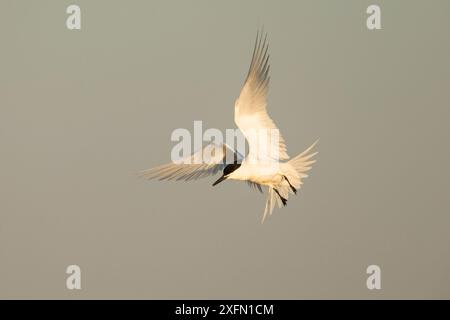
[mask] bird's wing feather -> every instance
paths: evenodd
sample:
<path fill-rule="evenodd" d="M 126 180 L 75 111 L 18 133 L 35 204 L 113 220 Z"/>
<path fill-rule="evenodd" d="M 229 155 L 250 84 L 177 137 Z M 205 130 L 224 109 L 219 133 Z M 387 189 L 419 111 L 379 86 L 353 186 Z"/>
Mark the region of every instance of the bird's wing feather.
<path fill-rule="evenodd" d="M 142 171 L 140 175 L 147 179 L 170 180 L 182 180 L 189 181 L 214 175 L 218 172 L 223 170 L 228 161 L 227 156 L 227 151 L 230 151 L 234 153 L 234 161 L 242 161 L 243 156 L 225 144 L 219 144 L 211 143 L 195 153 L 178 161 L 162 165 L 157 167 Z"/>
<path fill-rule="evenodd" d="M 249 157 L 259 158 L 263 157 L 276 160 L 284 160 L 289 158 L 284 140 L 275 124 L 266 111 L 269 80 L 269 63 L 268 44 L 266 40 L 267 36 L 264 36 L 258 32 L 256 39 L 251 63 L 245 83 L 235 104 L 235 122 L 247 140 L 249 145 Z M 268 138 L 271 140 L 263 141 Z"/>

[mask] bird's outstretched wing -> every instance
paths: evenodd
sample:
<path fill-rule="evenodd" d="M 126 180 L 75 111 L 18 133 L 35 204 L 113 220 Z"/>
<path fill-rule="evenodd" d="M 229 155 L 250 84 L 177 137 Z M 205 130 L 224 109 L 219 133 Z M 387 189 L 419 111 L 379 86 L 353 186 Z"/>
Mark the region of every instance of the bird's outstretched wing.
<path fill-rule="evenodd" d="M 243 157 L 242 155 L 225 144 L 221 144 L 211 143 L 192 155 L 178 161 L 162 165 L 157 167 L 142 171 L 140 175 L 147 179 L 170 180 L 183 180 L 187 181 L 194 180 L 216 174 L 217 172 L 222 171 L 228 162 L 238 162 L 242 161 Z M 234 154 L 233 159 L 228 161 L 227 156 L 231 152 Z"/>
<path fill-rule="evenodd" d="M 251 63 L 245 83 L 235 104 L 235 122 L 247 140 L 249 145 L 249 153 L 247 157 L 257 159 L 265 158 L 275 160 L 284 160 L 289 158 L 284 140 L 275 124 L 266 111 L 269 80 L 269 60 L 267 36 L 258 31 L 256 39 Z"/>

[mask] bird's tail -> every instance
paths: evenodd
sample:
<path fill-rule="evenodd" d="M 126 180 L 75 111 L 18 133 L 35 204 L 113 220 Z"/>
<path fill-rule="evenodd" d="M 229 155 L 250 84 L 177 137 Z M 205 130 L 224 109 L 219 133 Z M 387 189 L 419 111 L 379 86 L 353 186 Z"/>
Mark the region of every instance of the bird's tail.
<path fill-rule="evenodd" d="M 280 196 L 287 200 L 289 194 L 294 186 L 295 191 L 300 188 L 303 183 L 302 179 L 309 176 L 305 173 L 312 168 L 312 165 L 317 161 L 312 158 L 319 152 L 313 152 L 313 147 L 317 144 L 318 140 L 301 153 L 287 162 L 282 164 L 282 168 L 281 170 L 284 176 L 288 181 L 284 180 L 277 188 L 277 190 L 271 187 L 268 187 L 268 191 L 265 209 L 263 214 L 262 223 L 264 222 L 267 216 L 272 214 L 274 207 L 277 202 L 279 206 L 285 205 L 281 199 Z"/>
<path fill-rule="evenodd" d="M 313 144 L 301 153 L 295 157 L 289 160 L 288 163 L 289 167 L 294 169 L 296 174 L 292 176 L 292 180 L 291 183 L 295 188 L 299 189 L 303 183 L 301 180 L 309 176 L 305 173 L 312 168 L 312 164 L 316 163 L 316 160 L 312 158 L 319 153 L 317 152 L 313 152 L 313 149 L 319 140 L 316 140 Z"/>
<path fill-rule="evenodd" d="M 268 187 L 267 194 L 268 192 L 267 197 L 266 204 L 263 216 L 261 223 L 265 223 L 264 222 L 267 216 L 272 214 L 275 204 L 279 199 L 278 200 L 278 196 L 275 191 L 274 188 L 270 187 Z"/>

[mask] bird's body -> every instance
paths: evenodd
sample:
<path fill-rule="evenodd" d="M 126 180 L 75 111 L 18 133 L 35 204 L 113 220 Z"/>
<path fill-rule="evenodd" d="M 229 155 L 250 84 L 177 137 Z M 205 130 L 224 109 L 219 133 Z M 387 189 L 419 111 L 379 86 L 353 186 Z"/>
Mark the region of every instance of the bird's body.
<path fill-rule="evenodd" d="M 235 104 L 235 122 L 248 142 L 249 148 L 248 155 L 244 158 L 238 151 L 231 148 L 227 145 L 211 143 L 201 150 L 177 164 L 173 163 L 150 169 L 143 172 L 143 176 L 149 179 L 172 180 L 191 180 L 211 175 L 223 170 L 223 175 L 215 182 L 213 186 L 225 180 L 232 180 L 245 181 L 261 190 L 262 185 L 267 187 L 268 194 L 262 222 L 266 219 L 267 214 L 271 214 L 276 202 L 279 206 L 286 205 L 290 193 L 296 194 L 302 183 L 302 179 L 307 177 L 306 173 L 314 162 L 313 158 L 318 152 L 311 152 L 317 141 L 296 157 L 289 159 L 285 142 L 278 129 L 268 114 L 266 108 L 269 79 L 268 46 L 265 39 L 257 35 L 253 56 L 248 75 L 240 94 Z M 225 161 L 227 151 L 233 151 L 235 160 L 230 164 Z M 200 159 L 203 161 L 194 161 Z"/>
<path fill-rule="evenodd" d="M 262 186 L 266 186 L 269 192 L 266 206 L 263 218 L 263 222 L 267 215 L 271 213 L 276 202 L 279 206 L 286 205 L 290 192 L 296 194 L 302 183 L 302 178 L 307 177 L 306 173 L 315 161 L 310 159 L 317 153 L 309 153 L 316 143 L 296 157 L 286 162 L 276 162 L 254 163 L 244 159 L 241 166 L 227 176 L 227 179 L 234 180 L 247 181 Z"/>

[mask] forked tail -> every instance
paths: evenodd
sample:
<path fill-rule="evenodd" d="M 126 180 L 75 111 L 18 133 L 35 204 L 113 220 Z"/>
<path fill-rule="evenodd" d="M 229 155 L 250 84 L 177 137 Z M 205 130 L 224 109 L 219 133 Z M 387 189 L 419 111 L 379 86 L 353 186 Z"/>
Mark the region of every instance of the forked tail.
<path fill-rule="evenodd" d="M 309 176 L 305 173 L 312 168 L 312 164 L 313 164 L 317 161 L 313 157 L 319 152 L 313 152 L 313 149 L 319 140 L 316 140 L 313 144 L 304 151 L 295 157 L 289 160 L 288 163 L 297 173 L 298 177 L 293 177 L 293 181 L 291 182 L 297 189 L 300 188 L 303 183 L 302 179 Z"/>
<path fill-rule="evenodd" d="M 272 214 L 276 202 L 280 208 L 283 204 L 283 203 L 279 196 L 281 196 L 287 199 L 290 191 L 293 189 L 299 189 L 303 183 L 302 180 L 309 176 L 305 173 L 312 168 L 312 166 L 316 161 L 313 157 L 319 152 L 313 152 L 313 149 L 319 140 L 316 140 L 313 144 L 304 151 L 295 157 L 291 159 L 286 163 L 282 164 L 282 171 L 286 180 L 275 189 L 269 186 L 264 214 L 262 219 L 262 223 L 264 222 L 267 216 Z"/>

